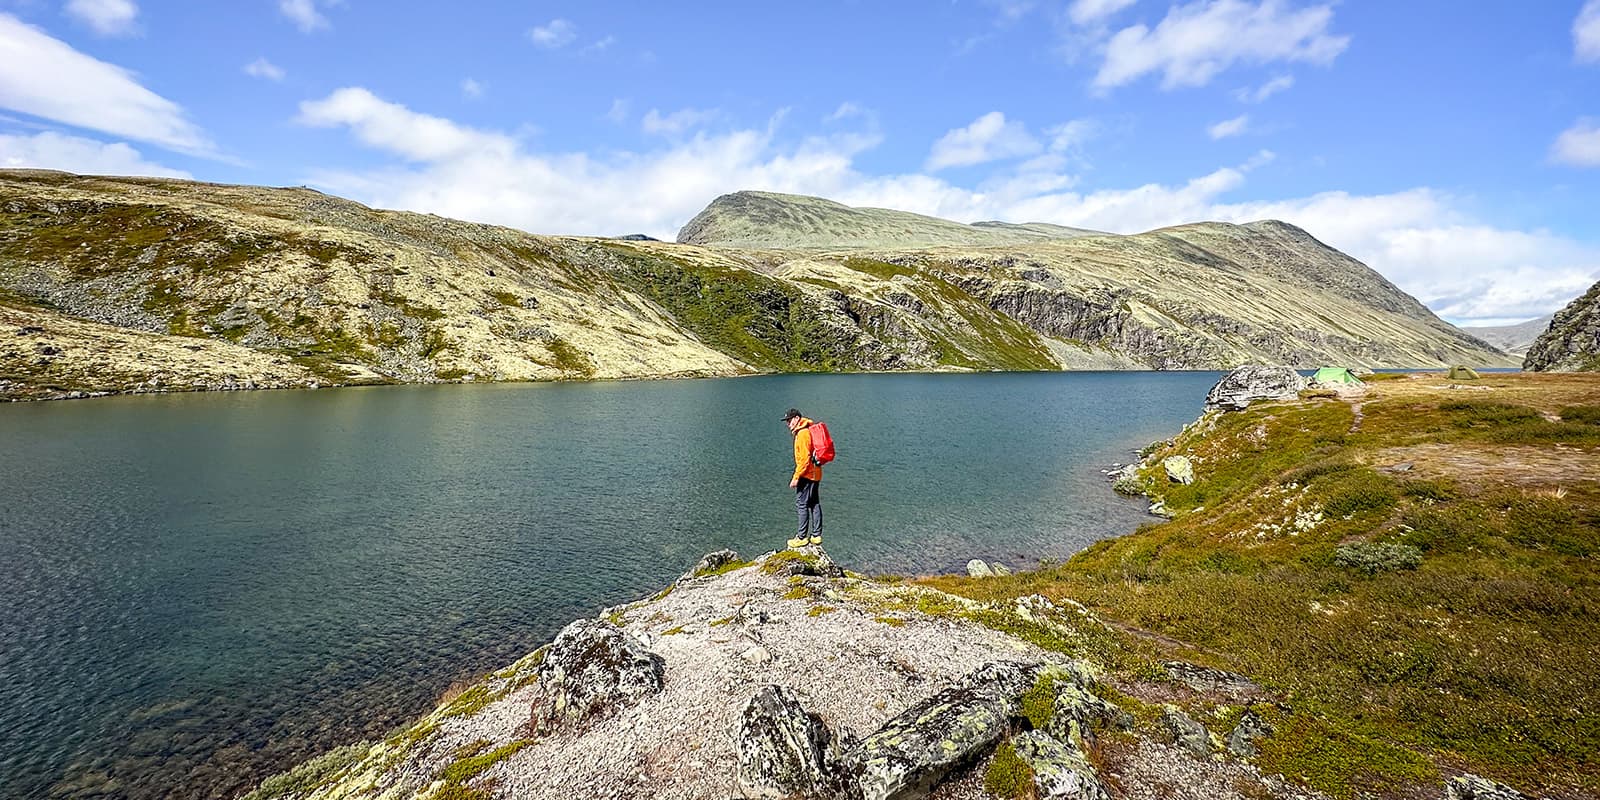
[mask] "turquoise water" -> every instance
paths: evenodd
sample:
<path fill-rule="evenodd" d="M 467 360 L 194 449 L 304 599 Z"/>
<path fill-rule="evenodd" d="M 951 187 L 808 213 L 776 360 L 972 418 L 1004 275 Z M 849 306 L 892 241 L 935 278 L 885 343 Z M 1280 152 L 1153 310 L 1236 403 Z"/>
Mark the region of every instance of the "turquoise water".
<path fill-rule="evenodd" d="M 667 382 L 414 387 L 130 397 L 0 407 L 0 797 L 231 797 L 315 751 L 385 733 L 425 712 L 448 685 L 502 665 L 539 646 L 569 620 L 660 588 L 708 551 L 729 546 L 748 556 L 781 546 L 793 523 L 790 440 L 779 416 L 791 405 L 828 422 L 840 449 L 823 482 L 829 551 L 855 570 L 904 573 L 955 571 L 972 556 L 1022 565 L 1059 557 L 1148 521 L 1139 502 L 1113 496 L 1099 470 L 1197 416 L 1215 373 L 1045 373 L 1037 374 L 792 376 Z"/>

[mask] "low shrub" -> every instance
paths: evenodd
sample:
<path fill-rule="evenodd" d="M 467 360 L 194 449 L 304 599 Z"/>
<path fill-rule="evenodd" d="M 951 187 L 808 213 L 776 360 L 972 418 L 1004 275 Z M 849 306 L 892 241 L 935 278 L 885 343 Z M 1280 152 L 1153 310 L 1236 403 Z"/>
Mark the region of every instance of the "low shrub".
<path fill-rule="evenodd" d="M 1415 569 L 1422 563 L 1422 550 L 1410 545 L 1394 543 L 1355 543 L 1340 546 L 1335 550 L 1334 561 L 1341 566 L 1371 575 L 1381 573 Z"/>

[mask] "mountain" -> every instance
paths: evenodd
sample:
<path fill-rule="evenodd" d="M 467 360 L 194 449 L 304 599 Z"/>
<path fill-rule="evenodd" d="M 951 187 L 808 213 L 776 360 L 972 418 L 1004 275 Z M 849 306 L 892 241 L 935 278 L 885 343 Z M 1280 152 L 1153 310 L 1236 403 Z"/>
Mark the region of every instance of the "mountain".
<path fill-rule="evenodd" d="M 369 383 L 727 375 L 779 371 L 1119 368 L 1219 368 L 1247 362 L 1381 366 L 1498 365 L 1506 359 L 1442 321 L 1371 270 L 1286 223 L 1200 223 L 1131 236 L 1096 234 L 1049 225 L 963 224 L 898 212 L 850 208 L 821 199 L 747 193 L 720 198 L 686 227 L 683 238 L 717 245 L 549 236 L 413 213 L 378 210 L 303 188 L 266 188 L 11 169 L 0 173 L 0 397 L 56 397 L 77 393 Z"/>
<path fill-rule="evenodd" d="M 1507 326 L 1461 327 L 1461 330 L 1513 355 L 1525 355 L 1528 349 L 1538 337 L 1548 329 L 1555 315 L 1551 314 L 1535 319 Z"/>
<path fill-rule="evenodd" d="M 1524 370 L 1561 372 L 1582 371 L 1600 371 L 1600 283 L 1596 283 L 1587 292 L 1553 315 L 1548 327 L 1528 348 L 1523 365 Z"/>
<path fill-rule="evenodd" d="M 1092 235 L 1098 232 L 1041 223 L 1016 224 L 989 221 L 970 225 L 897 210 L 874 208 L 856 208 L 823 198 L 743 190 L 719 197 L 681 228 L 677 242 L 710 247 L 783 250 L 863 248 L 916 248 L 946 245 L 986 246 L 1023 245 L 1046 240 Z"/>

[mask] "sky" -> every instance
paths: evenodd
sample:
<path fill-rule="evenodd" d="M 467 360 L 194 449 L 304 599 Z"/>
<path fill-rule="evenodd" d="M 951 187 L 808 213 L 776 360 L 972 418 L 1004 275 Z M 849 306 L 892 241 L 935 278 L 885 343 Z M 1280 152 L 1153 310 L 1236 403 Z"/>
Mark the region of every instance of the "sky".
<path fill-rule="evenodd" d="M 815 0 L 806 3 L 463 0 L 452 4 L 411 0 L 170 0 L 0 0 L 0 165 L 278 186 L 306 185 L 378 207 L 412 210 L 554 234 L 647 234 L 666 239 L 719 194 L 745 189 L 793 192 L 962 220 L 1042 221 L 1128 234 L 1198 220 L 1284 219 L 1365 262 L 1449 320 L 1463 325 L 1512 323 L 1556 311 L 1600 277 L 1600 0 L 1343 0 Z"/>

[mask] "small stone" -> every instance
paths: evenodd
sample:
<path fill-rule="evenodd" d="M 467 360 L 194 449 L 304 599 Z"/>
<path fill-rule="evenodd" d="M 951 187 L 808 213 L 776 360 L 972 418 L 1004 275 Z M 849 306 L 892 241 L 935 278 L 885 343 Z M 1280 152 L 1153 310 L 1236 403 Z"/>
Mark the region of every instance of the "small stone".
<path fill-rule="evenodd" d="M 773 657 L 769 650 L 759 645 L 755 645 L 747 649 L 740 653 L 740 657 L 744 660 L 753 664 L 763 664 L 771 661 Z"/>
<path fill-rule="evenodd" d="M 1239 758 L 1250 758 L 1256 756 L 1259 752 L 1254 740 L 1270 735 L 1272 729 L 1261 716 L 1252 709 L 1244 712 L 1239 722 L 1227 737 L 1227 748 L 1230 753 Z"/>
<path fill-rule="evenodd" d="M 966 569 L 969 576 L 975 578 L 983 578 L 994 577 L 995 573 L 985 561 L 978 559 L 973 559 L 966 563 Z"/>
<path fill-rule="evenodd" d="M 1002 563 L 996 562 L 991 562 L 990 567 L 994 575 L 1000 577 L 1008 576 L 1012 574 L 1012 569 Z"/>

